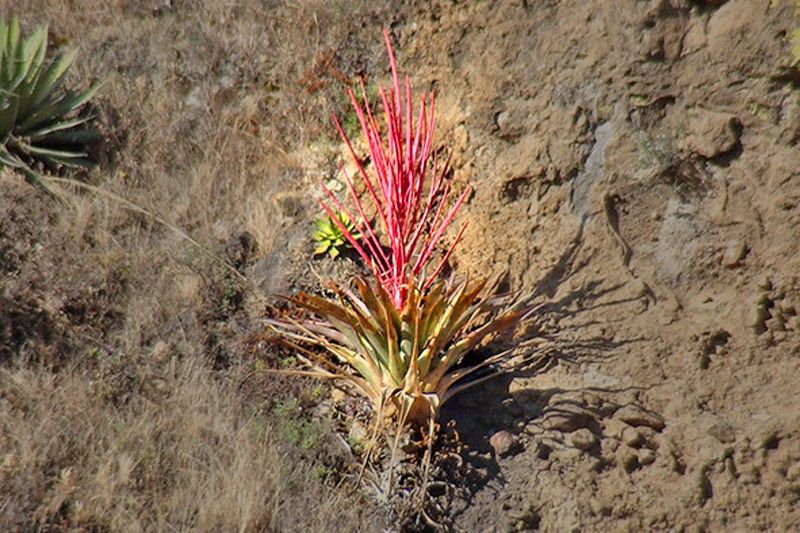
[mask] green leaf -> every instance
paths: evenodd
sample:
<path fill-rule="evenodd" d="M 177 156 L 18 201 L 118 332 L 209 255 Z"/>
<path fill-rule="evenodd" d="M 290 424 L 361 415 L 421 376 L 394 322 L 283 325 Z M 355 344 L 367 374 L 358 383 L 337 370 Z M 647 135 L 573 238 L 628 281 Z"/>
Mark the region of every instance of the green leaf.
<path fill-rule="evenodd" d="M 336 246 L 334 245 L 335 246 L 331 246 L 328 252 L 330 257 L 334 260 L 340 253 Z"/>
<path fill-rule="evenodd" d="M 23 162 L 17 157 L 8 151 L 4 145 L 0 144 L 0 164 L 8 166 L 12 168 L 21 168 L 25 166 Z"/>
<path fill-rule="evenodd" d="M 40 77 L 32 93 L 31 100 L 31 105 L 35 106 L 41 103 L 53 93 L 58 87 L 66 72 L 74 61 L 77 54 L 77 49 L 72 48 L 53 60 L 43 76 Z"/>
<path fill-rule="evenodd" d="M 18 131 L 25 132 L 45 122 L 51 117 L 61 117 L 70 113 L 87 102 L 94 96 L 101 86 L 101 83 L 96 83 L 86 91 L 82 93 L 67 92 L 62 99 L 55 101 L 33 114 L 20 124 Z"/>
<path fill-rule="evenodd" d="M 51 133 L 40 139 L 30 139 L 36 140 L 41 144 L 51 145 L 64 144 L 90 144 L 98 142 L 102 139 L 102 133 L 98 130 L 94 128 L 82 128 L 84 129 L 58 131 Z"/>
<path fill-rule="evenodd" d="M 2 60 L 4 56 L 7 45 L 8 26 L 6 23 L 4 18 L 0 15 L 0 66 L 2 66 Z"/>
<path fill-rule="evenodd" d="M 83 152 L 79 152 L 64 150 L 57 150 L 48 148 L 44 148 L 36 145 L 24 144 L 22 146 L 24 150 L 34 156 L 40 156 L 50 158 L 68 159 L 67 160 L 86 158 L 88 154 Z"/>
<path fill-rule="evenodd" d="M 7 29 L 5 56 L 2 66 L 3 71 L 2 76 L 3 80 L 8 84 L 7 87 L 11 89 L 10 82 L 14 77 L 16 70 L 14 63 L 18 54 L 20 28 L 18 19 L 16 15 L 12 15 L 11 20 Z"/>
<path fill-rule="evenodd" d="M 12 130 L 18 114 L 18 98 L 12 96 L 4 102 L 0 103 L 0 142 L 4 143 Z"/>
<path fill-rule="evenodd" d="M 83 117 L 77 117 L 59 122 L 52 123 L 33 131 L 26 133 L 26 137 L 33 140 L 48 138 L 52 133 L 70 129 L 90 121 L 95 117 L 92 116 L 87 116 Z"/>
<path fill-rule="evenodd" d="M 325 242 L 324 242 L 319 244 L 315 247 L 314 254 L 315 255 L 319 255 L 323 254 L 328 251 L 329 243 Z"/>

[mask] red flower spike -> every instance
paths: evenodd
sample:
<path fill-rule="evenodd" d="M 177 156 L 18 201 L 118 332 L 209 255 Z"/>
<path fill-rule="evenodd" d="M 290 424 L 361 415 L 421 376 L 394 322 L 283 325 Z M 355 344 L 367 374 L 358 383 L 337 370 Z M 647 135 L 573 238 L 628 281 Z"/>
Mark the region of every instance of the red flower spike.
<path fill-rule="evenodd" d="M 444 178 L 449 164 L 439 168 L 433 149 L 433 136 L 435 125 L 433 92 L 421 98 L 415 122 L 410 78 L 406 75 L 402 88 L 388 30 L 383 31 L 391 69 L 391 85 L 387 92 L 382 86 L 379 93 L 385 124 L 384 137 L 370 108 L 363 81 L 361 85 L 361 103 L 352 88 L 347 91 L 360 126 L 362 135 L 368 146 L 374 180 L 368 174 L 336 116 L 332 120 L 355 162 L 358 173 L 363 181 L 377 220 L 387 241 L 384 248 L 373 228 L 364 205 L 355 190 L 352 177 L 344 171 L 347 189 L 357 212 L 352 213 L 323 185 L 327 197 L 336 210 L 345 212 L 362 237 L 363 247 L 334 215 L 330 217 L 370 269 L 377 280 L 390 296 L 396 309 L 403 309 L 409 287 L 416 286 L 426 290 L 440 273 L 455 246 L 460 240 L 466 225 L 461 227 L 454 241 L 431 272 L 425 273 L 438 244 L 471 190 L 467 187 L 450 206 L 451 190 Z M 322 200 L 322 207 L 330 216 L 335 210 Z M 431 172 L 434 177 L 426 190 L 426 179 Z"/>

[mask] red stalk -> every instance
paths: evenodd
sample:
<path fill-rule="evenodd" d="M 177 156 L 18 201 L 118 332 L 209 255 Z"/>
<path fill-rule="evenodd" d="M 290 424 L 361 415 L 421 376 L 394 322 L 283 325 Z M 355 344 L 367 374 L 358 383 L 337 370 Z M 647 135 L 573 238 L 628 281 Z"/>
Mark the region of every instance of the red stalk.
<path fill-rule="evenodd" d="M 411 84 L 409 76 L 401 84 L 388 30 L 384 34 L 392 78 L 388 91 L 381 87 L 379 93 L 385 124 L 385 132 L 383 136 L 370 108 L 365 87 L 361 82 L 361 103 L 352 89 L 347 90 L 370 155 L 374 184 L 335 115 L 334 125 L 347 146 L 366 188 L 374 213 L 382 228 L 388 246 L 386 251 L 372 225 L 370 216 L 359 198 L 350 175 L 345 172 L 346 187 L 355 207 L 357 216 L 347 210 L 323 184 L 325 192 L 332 205 L 348 216 L 362 237 L 363 247 L 333 214 L 333 209 L 323 200 L 321 205 L 370 269 L 377 280 L 391 296 L 393 305 L 399 310 L 404 306 L 408 289 L 411 285 L 426 289 L 440 273 L 456 244 L 460 241 L 465 226 L 461 227 L 455 240 L 428 276 L 424 272 L 445 232 L 468 195 L 469 188 L 452 201 L 449 184 L 443 182 L 449 166 L 438 167 L 436 154 L 432 152 L 435 122 L 433 93 L 422 97 L 415 117 Z M 426 190 L 426 179 L 430 171 L 434 178 Z"/>

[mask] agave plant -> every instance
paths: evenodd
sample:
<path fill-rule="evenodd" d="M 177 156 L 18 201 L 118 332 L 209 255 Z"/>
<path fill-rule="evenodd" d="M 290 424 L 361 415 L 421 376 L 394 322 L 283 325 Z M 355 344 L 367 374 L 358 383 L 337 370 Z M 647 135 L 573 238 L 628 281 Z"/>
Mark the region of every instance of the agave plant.
<path fill-rule="evenodd" d="M 353 246 L 375 277 L 371 282 L 356 276 L 353 289 L 329 283 L 337 297 L 336 301 L 305 293 L 287 299 L 311 313 L 311 319 L 271 319 L 267 322 L 293 344 L 310 369 L 290 373 L 348 380 L 371 400 L 377 413 L 376 428 L 391 411 L 398 431 L 408 423 L 432 430 L 440 408 L 455 393 L 501 371 L 497 367 L 480 377 L 475 373 L 502 361 L 506 353 L 491 356 L 472 366 L 465 365 L 465 356 L 491 335 L 516 323 L 522 314 L 516 311 L 503 311 L 504 299 L 480 296 L 487 282 L 441 280 L 441 270 L 464 231 L 463 225 L 448 248 L 440 253 L 439 244 L 471 189 L 467 188 L 456 197 L 446 179 L 447 165 L 438 166 L 433 146 L 434 117 L 432 96 L 423 98 L 415 114 L 409 78 L 401 87 L 389 35 L 384 33 L 390 63 L 392 84 L 388 90 L 378 89 L 385 119 L 382 129 L 370 108 L 362 82 L 363 108 L 351 89 L 349 95 L 358 118 L 371 163 L 368 169 L 334 116 L 334 122 L 351 153 L 371 206 L 370 213 L 355 187 L 352 177 L 344 173 L 352 211 L 328 189 L 322 206 L 347 241 Z M 328 352 L 328 357 L 307 348 L 309 343 Z M 377 219 L 379 228 L 372 228 L 371 218 Z M 344 213 L 346 220 L 335 217 L 336 212 Z M 351 220 L 355 231 L 345 223 Z"/>
<path fill-rule="evenodd" d="M 318 255 L 327 253 L 332 258 L 336 258 L 340 253 L 340 248 L 347 244 L 347 240 L 344 234 L 336 223 L 329 216 L 321 218 L 315 220 L 316 229 L 312 236 L 313 240 L 317 243 L 313 254 Z M 360 237 L 355 228 L 348 215 L 342 212 L 335 213 L 335 217 L 347 230 L 355 239 L 359 239 Z"/>
<path fill-rule="evenodd" d="M 47 26 L 39 27 L 25 39 L 21 38 L 19 20 L 13 15 L 8 24 L 0 17 L 0 164 L 20 170 L 33 179 L 40 175 L 32 168 L 38 162 L 52 170 L 63 168 L 82 168 L 88 166 L 86 145 L 100 139 L 99 131 L 90 125 L 92 115 L 80 113 L 81 107 L 93 97 L 101 85 L 95 84 L 85 91 L 59 91 L 67 71 L 76 58 L 76 50 L 71 49 L 47 61 Z"/>
<path fill-rule="evenodd" d="M 337 303 L 305 292 L 287 299 L 319 317 L 303 321 L 267 320 L 269 324 L 279 328 L 287 338 L 322 347 L 334 356 L 333 361 L 297 346 L 313 370 L 299 373 L 325 378 L 341 378 L 353 384 L 370 399 L 379 414 L 391 406 L 403 424 L 423 425 L 436 418 L 442 404 L 457 393 L 481 380 L 463 381 L 477 371 L 500 361 L 506 354 L 497 354 L 471 366 L 462 365 L 465 356 L 489 336 L 514 324 L 521 314 L 517 311 L 502 312 L 497 298 L 479 298 L 486 281 L 467 282 L 438 281 L 425 292 L 410 286 L 402 309 L 396 309 L 388 292 L 378 283 L 372 284 L 357 276 L 354 280 L 356 291 L 330 284 L 338 297 Z"/>

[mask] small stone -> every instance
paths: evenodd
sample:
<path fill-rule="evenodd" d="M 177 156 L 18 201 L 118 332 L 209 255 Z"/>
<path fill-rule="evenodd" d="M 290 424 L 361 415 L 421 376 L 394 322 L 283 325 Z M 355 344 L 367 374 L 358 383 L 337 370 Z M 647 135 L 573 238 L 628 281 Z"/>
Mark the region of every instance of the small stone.
<path fill-rule="evenodd" d="M 637 430 L 632 427 L 628 426 L 623 431 L 621 436 L 621 440 L 627 445 L 633 447 L 638 447 L 642 442 L 642 436 Z"/>
<path fill-rule="evenodd" d="M 785 331 L 785 321 L 782 316 L 776 315 L 769 319 L 765 321 L 765 325 L 769 330 L 774 331 Z"/>
<path fill-rule="evenodd" d="M 513 454 L 520 450 L 521 446 L 517 438 L 509 432 L 505 430 L 501 430 L 492 435 L 489 440 L 490 445 L 499 457 L 505 457 Z"/>
<path fill-rule="evenodd" d="M 621 420 L 632 426 L 644 426 L 652 428 L 657 431 L 661 431 L 665 426 L 664 420 L 661 416 L 634 405 L 627 405 L 622 407 L 615 413 L 614 418 Z"/>
<path fill-rule="evenodd" d="M 751 307 L 747 314 L 746 321 L 747 325 L 752 328 L 757 335 L 764 333 L 767 329 L 766 322 L 769 317 L 768 311 L 765 305 L 757 303 Z"/>
<path fill-rule="evenodd" d="M 581 428 L 570 434 L 570 440 L 571 444 L 580 450 L 586 451 L 594 447 L 597 443 L 597 438 L 588 428 Z"/>
<path fill-rule="evenodd" d="M 345 392 L 337 388 L 332 388 L 330 396 L 331 396 L 331 400 L 335 403 L 340 403 L 345 400 L 347 396 Z"/>
<path fill-rule="evenodd" d="M 768 291 L 772 289 L 772 285 L 771 280 L 769 276 L 765 274 L 759 280 L 757 284 L 758 288 L 764 291 Z"/>
<path fill-rule="evenodd" d="M 558 431 L 565 433 L 570 433 L 578 429 L 583 428 L 588 424 L 589 418 L 588 414 L 584 412 L 557 408 L 549 411 L 545 414 L 541 425 L 546 429 Z"/>
<path fill-rule="evenodd" d="M 747 251 L 747 246 L 744 241 L 738 239 L 732 240 L 727 243 L 721 259 L 721 264 L 728 268 L 732 268 L 738 265 L 745 256 Z"/>
<path fill-rule="evenodd" d="M 617 458 L 620 465 L 629 473 L 638 468 L 640 465 L 636 451 L 626 446 L 621 446 L 617 451 Z"/>
<path fill-rule="evenodd" d="M 689 110 L 689 134 L 684 141 L 684 148 L 690 152 L 709 159 L 728 152 L 734 148 L 739 140 L 740 133 L 737 120 L 735 116 L 699 108 Z"/>
<path fill-rule="evenodd" d="M 656 456 L 654 451 L 648 448 L 641 448 L 637 453 L 638 462 L 642 465 L 647 465 L 651 464 L 655 462 Z"/>
<path fill-rule="evenodd" d="M 604 435 L 615 439 L 621 439 L 624 431 L 629 426 L 622 421 L 614 418 L 605 421 L 605 426 L 603 432 Z"/>

